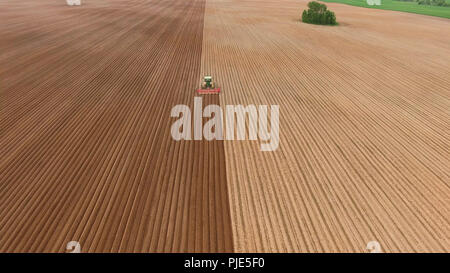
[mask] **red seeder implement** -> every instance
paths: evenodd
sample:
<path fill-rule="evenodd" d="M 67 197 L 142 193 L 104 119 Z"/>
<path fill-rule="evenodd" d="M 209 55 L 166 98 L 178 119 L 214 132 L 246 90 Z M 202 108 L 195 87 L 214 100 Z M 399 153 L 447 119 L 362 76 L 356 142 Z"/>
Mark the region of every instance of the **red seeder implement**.
<path fill-rule="evenodd" d="M 215 88 L 213 89 L 197 89 L 197 93 L 200 94 L 216 94 L 220 93 L 220 88 Z"/>

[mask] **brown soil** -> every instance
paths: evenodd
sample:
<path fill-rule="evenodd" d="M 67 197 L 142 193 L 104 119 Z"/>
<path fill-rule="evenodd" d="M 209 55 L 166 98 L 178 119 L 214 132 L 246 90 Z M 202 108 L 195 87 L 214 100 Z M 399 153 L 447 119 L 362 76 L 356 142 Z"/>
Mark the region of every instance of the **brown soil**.
<path fill-rule="evenodd" d="M 68 241 L 79 241 L 83 252 L 110 252 L 120 251 L 139 252 L 170 251 L 175 252 L 232 251 L 230 216 L 226 180 L 223 141 L 174 141 L 170 134 L 170 127 L 174 119 L 170 117 L 170 109 L 177 104 L 192 105 L 200 74 L 204 10 L 204 0 L 138 1 L 85 1 L 81 7 L 67 7 L 65 2 L 46 1 L 5 2 L 0 9 L 1 116 L 0 207 L 0 251 L 17 252 L 64 252 Z M 204 101 L 204 105 L 219 102 L 217 97 Z"/>
<path fill-rule="evenodd" d="M 326 3 L 336 14 L 340 26 L 320 26 L 301 23 L 299 18 L 308 1 L 294 0 L 264 0 L 260 1 L 208 0 L 206 5 L 202 69 L 213 74 L 222 84 L 221 104 L 263 104 L 280 106 L 280 146 L 276 152 L 261 152 L 258 141 L 225 141 L 225 148 L 235 251 L 364 252 L 368 241 L 378 241 L 385 252 L 450 251 L 450 186 L 449 182 L 450 164 L 450 77 L 450 20 L 405 13 L 361 8 L 345 5 Z"/>

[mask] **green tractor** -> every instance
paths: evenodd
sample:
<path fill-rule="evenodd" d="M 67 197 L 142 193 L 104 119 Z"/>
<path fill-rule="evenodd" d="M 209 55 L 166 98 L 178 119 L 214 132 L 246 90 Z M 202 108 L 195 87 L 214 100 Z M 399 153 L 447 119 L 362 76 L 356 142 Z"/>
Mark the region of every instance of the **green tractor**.
<path fill-rule="evenodd" d="M 215 85 L 213 81 L 212 76 L 204 76 L 204 79 L 201 85 L 202 89 L 214 89 L 215 87 Z"/>

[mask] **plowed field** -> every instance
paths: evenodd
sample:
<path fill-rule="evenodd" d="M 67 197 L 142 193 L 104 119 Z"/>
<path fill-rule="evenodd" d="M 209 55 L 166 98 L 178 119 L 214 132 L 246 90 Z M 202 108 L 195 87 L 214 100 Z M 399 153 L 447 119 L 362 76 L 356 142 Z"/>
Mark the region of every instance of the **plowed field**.
<path fill-rule="evenodd" d="M 231 230 L 227 194 L 223 142 L 191 141 L 175 142 L 170 135 L 171 118 L 170 109 L 177 104 L 193 104 L 194 90 L 198 87 L 202 45 L 204 1 L 171 0 L 167 1 L 88 1 L 79 7 L 67 7 L 63 0 L 58 6 L 52 1 L 27 1 L 6 3 L 0 10 L 1 93 L 0 230 L 0 251 L 65 251 L 66 243 L 73 240 L 80 242 L 83 252 L 133 251 L 145 252 L 150 251 L 232 251 Z M 218 103 L 218 98 L 210 98 L 203 103 Z"/>
<path fill-rule="evenodd" d="M 276 152 L 260 152 L 258 141 L 225 141 L 227 174 L 232 212 L 233 236 L 236 251 L 299 251 L 316 252 L 365 251 L 368 241 L 378 241 L 385 252 L 450 251 L 450 153 L 450 20 L 397 12 L 367 9 L 329 3 L 327 7 L 336 13 L 339 26 L 320 26 L 301 23 L 299 18 L 308 1 L 287 0 L 239 1 L 230 0 L 216 1 L 208 0 L 206 5 L 202 69 L 220 79 L 224 91 L 220 98 L 222 105 L 257 104 L 280 105 L 280 146 Z"/>
<path fill-rule="evenodd" d="M 368 241 L 378 241 L 385 252 L 450 252 L 450 21 L 442 18 L 326 3 L 336 14 L 339 25 L 334 27 L 302 24 L 299 18 L 308 1 L 302 0 L 88 0 L 78 7 L 69 7 L 62 1 L 1 1 L 0 9 L 0 252 L 64 252 L 68 241 L 79 241 L 83 252 L 288 252 L 364 252 Z M 193 109 L 194 91 L 205 74 L 212 74 L 223 91 L 220 95 L 203 95 L 203 105 L 280 105 L 280 145 L 275 152 L 261 152 L 259 141 L 174 141 L 170 135 L 172 106 L 184 103 Z"/>

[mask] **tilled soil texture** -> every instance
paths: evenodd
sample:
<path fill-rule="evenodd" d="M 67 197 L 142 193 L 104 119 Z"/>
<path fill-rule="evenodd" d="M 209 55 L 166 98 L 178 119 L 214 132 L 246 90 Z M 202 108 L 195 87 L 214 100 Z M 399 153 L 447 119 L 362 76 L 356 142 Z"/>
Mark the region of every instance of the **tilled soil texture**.
<path fill-rule="evenodd" d="M 385 252 L 450 251 L 450 154 L 450 20 L 407 13 L 360 8 L 346 5 L 326 3 L 336 14 L 339 26 L 324 26 L 305 24 L 299 21 L 308 0 L 208 0 L 206 4 L 202 70 L 211 73 L 222 85 L 221 105 L 280 105 L 280 147 L 274 152 L 261 152 L 259 141 L 225 141 L 225 148 L 235 251 L 253 251 L 364 252 L 369 241 L 378 241 Z"/>
<path fill-rule="evenodd" d="M 205 0 L 141 0 L 83 1 L 80 7 L 68 7 L 64 1 L 1 1 L 0 6 L 0 130 L 0 252 L 64 252 L 69 241 L 80 241 L 82 252 L 168 252 L 232 251 L 230 215 L 228 206 L 223 141 L 173 141 L 169 128 L 175 119 L 170 117 L 171 108 L 178 104 L 193 105 L 194 92 L 199 82 Z M 203 103 L 218 103 L 218 97 L 207 97 Z"/>

